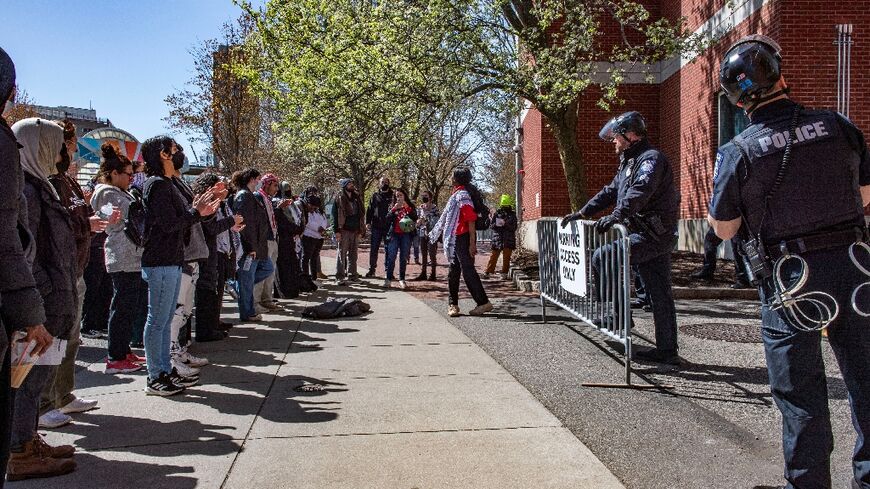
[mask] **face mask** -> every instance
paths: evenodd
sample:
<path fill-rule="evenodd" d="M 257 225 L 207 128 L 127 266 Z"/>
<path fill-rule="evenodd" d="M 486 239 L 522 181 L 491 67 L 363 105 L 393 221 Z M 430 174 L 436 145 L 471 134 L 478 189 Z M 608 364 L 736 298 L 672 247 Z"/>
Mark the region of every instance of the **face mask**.
<path fill-rule="evenodd" d="M 172 156 L 173 164 L 175 170 L 180 170 L 184 166 L 184 162 L 185 156 L 183 151 L 178 151 Z"/>
<path fill-rule="evenodd" d="M 427 196 L 423 196 L 422 198 L 422 202 L 424 203 L 428 203 L 430 200 L 431 199 Z"/>
<path fill-rule="evenodd" d="M 141 189 L 146 181 L 146 176 L 144 172 L 139 172 L 134 174 L 131 184 L 131 186 Z"/>
<path fill-rule="evenodd" d="M 380 187 L 383 192 L 386 192 L 390 190 L 390 186 L 389 184 L 385 184 Z"/>

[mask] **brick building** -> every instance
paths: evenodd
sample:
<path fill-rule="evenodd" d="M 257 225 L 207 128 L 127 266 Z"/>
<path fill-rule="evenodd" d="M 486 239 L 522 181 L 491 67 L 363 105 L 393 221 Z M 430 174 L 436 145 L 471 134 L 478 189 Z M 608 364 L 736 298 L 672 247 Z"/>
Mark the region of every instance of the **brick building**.
<path fill-rule="evenodd" d="M 699 251 L 706 225 L 704 221 L 712 189 L 713 164 L 717 147 L 726 142 L 746 124 L 743 111 L 731 106 L 721 93 L 718 82 L 719 62 L 725 51 L 737 39 L 751 33 L 765 34 L 777 41 L 783 49 L 783 74 L 792 91 L 792 98 L 808 107 L 834 109 L 845 113 L 844 99 L 849 103 L 849 119 L 870 136 L 870 2 L 827 2 L 819 0 L 738 0 L 728 7 L 725 0 L 650 0 L 644 2 L 652 14 L 671 18 L 686 17 L 692 31 L 718 32 L 723 35 L 718 43 L 693 60 L 672 60 L 651 68 L 657 81 L 650 83 L 641 76 L 627 76 L 628 83 L 619 90 L 626 103 L 607 114 L 594 104 L 600 94 L 591 91 L 582 95 L 577 136 L 585 163 L 587 192 L 591 195 L 612 179 L 618 164 L 611 145 L 596 138 L 600 127 L 612 116 L 627 110 L 639 110 L 648 122 L 651 141 L 662 149 L 674 164 L 675 177 L 682 192 L 680 248 Z M 534 221 L 540 217 L 565 215 L 570 207 L 564 175 L 555 142 L 541 113 L 531 108 L 522 115 L 522 158 L 524 171 L 521 186 L 524 245 L 534 248 Z M 845 50 L 838 44 L 840 24 L 852 25 L 850 59 L 839 55 Z M 851 71 L 849 87 L 845 86 L 847 63 Z"/>

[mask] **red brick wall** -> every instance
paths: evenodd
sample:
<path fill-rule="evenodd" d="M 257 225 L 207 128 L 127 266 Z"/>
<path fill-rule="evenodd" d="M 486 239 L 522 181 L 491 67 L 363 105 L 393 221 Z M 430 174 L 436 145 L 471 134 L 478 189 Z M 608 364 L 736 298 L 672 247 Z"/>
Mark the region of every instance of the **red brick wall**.
<path fill-rule="evenodd" d="M 524 172 L 522 190 L 522 204 L 523 220 L 537 219 L 542 217 L 541 208 L 535 205 L 536 198 L 535 194 L 541 192 L 541 113 L 534 109 L 530 109 L 523 120 L 523 140 L 522 155 Z"/>

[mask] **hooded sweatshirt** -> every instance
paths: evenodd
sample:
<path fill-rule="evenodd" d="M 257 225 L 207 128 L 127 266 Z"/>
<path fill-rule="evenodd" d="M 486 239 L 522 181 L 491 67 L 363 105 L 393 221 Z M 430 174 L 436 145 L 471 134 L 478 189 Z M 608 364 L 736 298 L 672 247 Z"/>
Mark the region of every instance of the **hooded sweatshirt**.
<path fill-rule="evenodd" d="M 26 203 L 22 197 L 24 182 L 23 172 L 20 162 L 19 146 L 13 133 L 4 118 L 0 117 L 0 175 L 3 175 L 3 187 L 0 193 L 0 317 L 7 329 L 18 330 L 44 323 L 46 319 L 41 296 L 36 288 L 35 283 L 29 264 L 33 259 L 35 249 L 32 238 L 27 227 L 27 214 Z M 14 65 L 8 55 L 0 47 L 0 103 L 5 103 L 11 93 L 15 83 L 15 74 Z M 0 354 L 5 351 L 6 339 L 4 334 L 0 334 Z"/>
<path fill-rule="evenodd" d="M 114 224 L 109 224 L 106 229 L 107 236 L 104 246 L 106 268 L 109 273 L 124 272 L 140 272 L 143 248 L 137 247 L 127 236 L 124 232 L 125 225 L 124 220 L 128 216 L 129 207 L 134 198 L 130 193 L 112 185 L 98 184 L 91 199 L 91 206 L 98 209 L 108 203 L 120 209 L 122 219 Z"/>

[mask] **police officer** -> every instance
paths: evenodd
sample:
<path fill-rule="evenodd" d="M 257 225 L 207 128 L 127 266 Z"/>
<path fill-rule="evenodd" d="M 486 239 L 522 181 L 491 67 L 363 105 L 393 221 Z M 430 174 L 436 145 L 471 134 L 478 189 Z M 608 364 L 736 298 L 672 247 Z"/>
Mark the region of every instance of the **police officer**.
<path fill-rule="evenodd" d="M 864 245 L 852 244 L 867 240 L 863 207 L 870 203 L 870 156 L 862 133 L 845 118 L 831 111 L 804 109 L 787 98 L 788 87 L 780 72 L 780 47 L 768 37 L 755 35 L 743 38 L 728 50 L 721 64 L 720 82 L 730 101 L 746 111 L 752 125 L 718 151 L 709 220 L 719 238 L 729 239 L 739 232 L 745 257 L 762 299 L 762 333 L 772 394 L 783 418 L 783 447 L 787 488 L 814 489 L 831 488 L 829 457 L 833 447 L 820 328 L 826 326 L 829 342 L 837 358 L 849 395 L 857 437 L 853 460 L 854 488 L 870 489 L 870 341 L 870 319 L 857 311 L 870 305 L 870 296 L 859 287 L 868 280 L 848 253 L 851 248 L 859 256 Z M 784 290 L 805 280 L 803 287 L 784 296 Z"/>
<path fill-rule="evenodd" d="M 640 276 L 652 308 L 655 324 L 656 348 L 635 351 L 639 359 L 676 365 L 680 363 L 678 352 L 676 314 L 672 293 L 671 274 L 671 252 L 675 246 L 680 194 L 674 184 L 672 168 L 667 158 L 648 141 L 645 121 L 638 112 L 631 111 L 613 118 L 600 130 L 599 137 L 614 144 L 620 163 L 614 179 L 586 204 L 580 211 L 565 217 L 562 222 L 563 227 L 571 220 L 591 217 L 605 209 L 615 205 L 612 213 L 596 221 L 596 229 L 603 233 L 617 223 L 627 224 L 629 231 L 631 265 Z M 602 249 L 593 252 L 593 270 L 597 276 L 600 272 Z"/>

